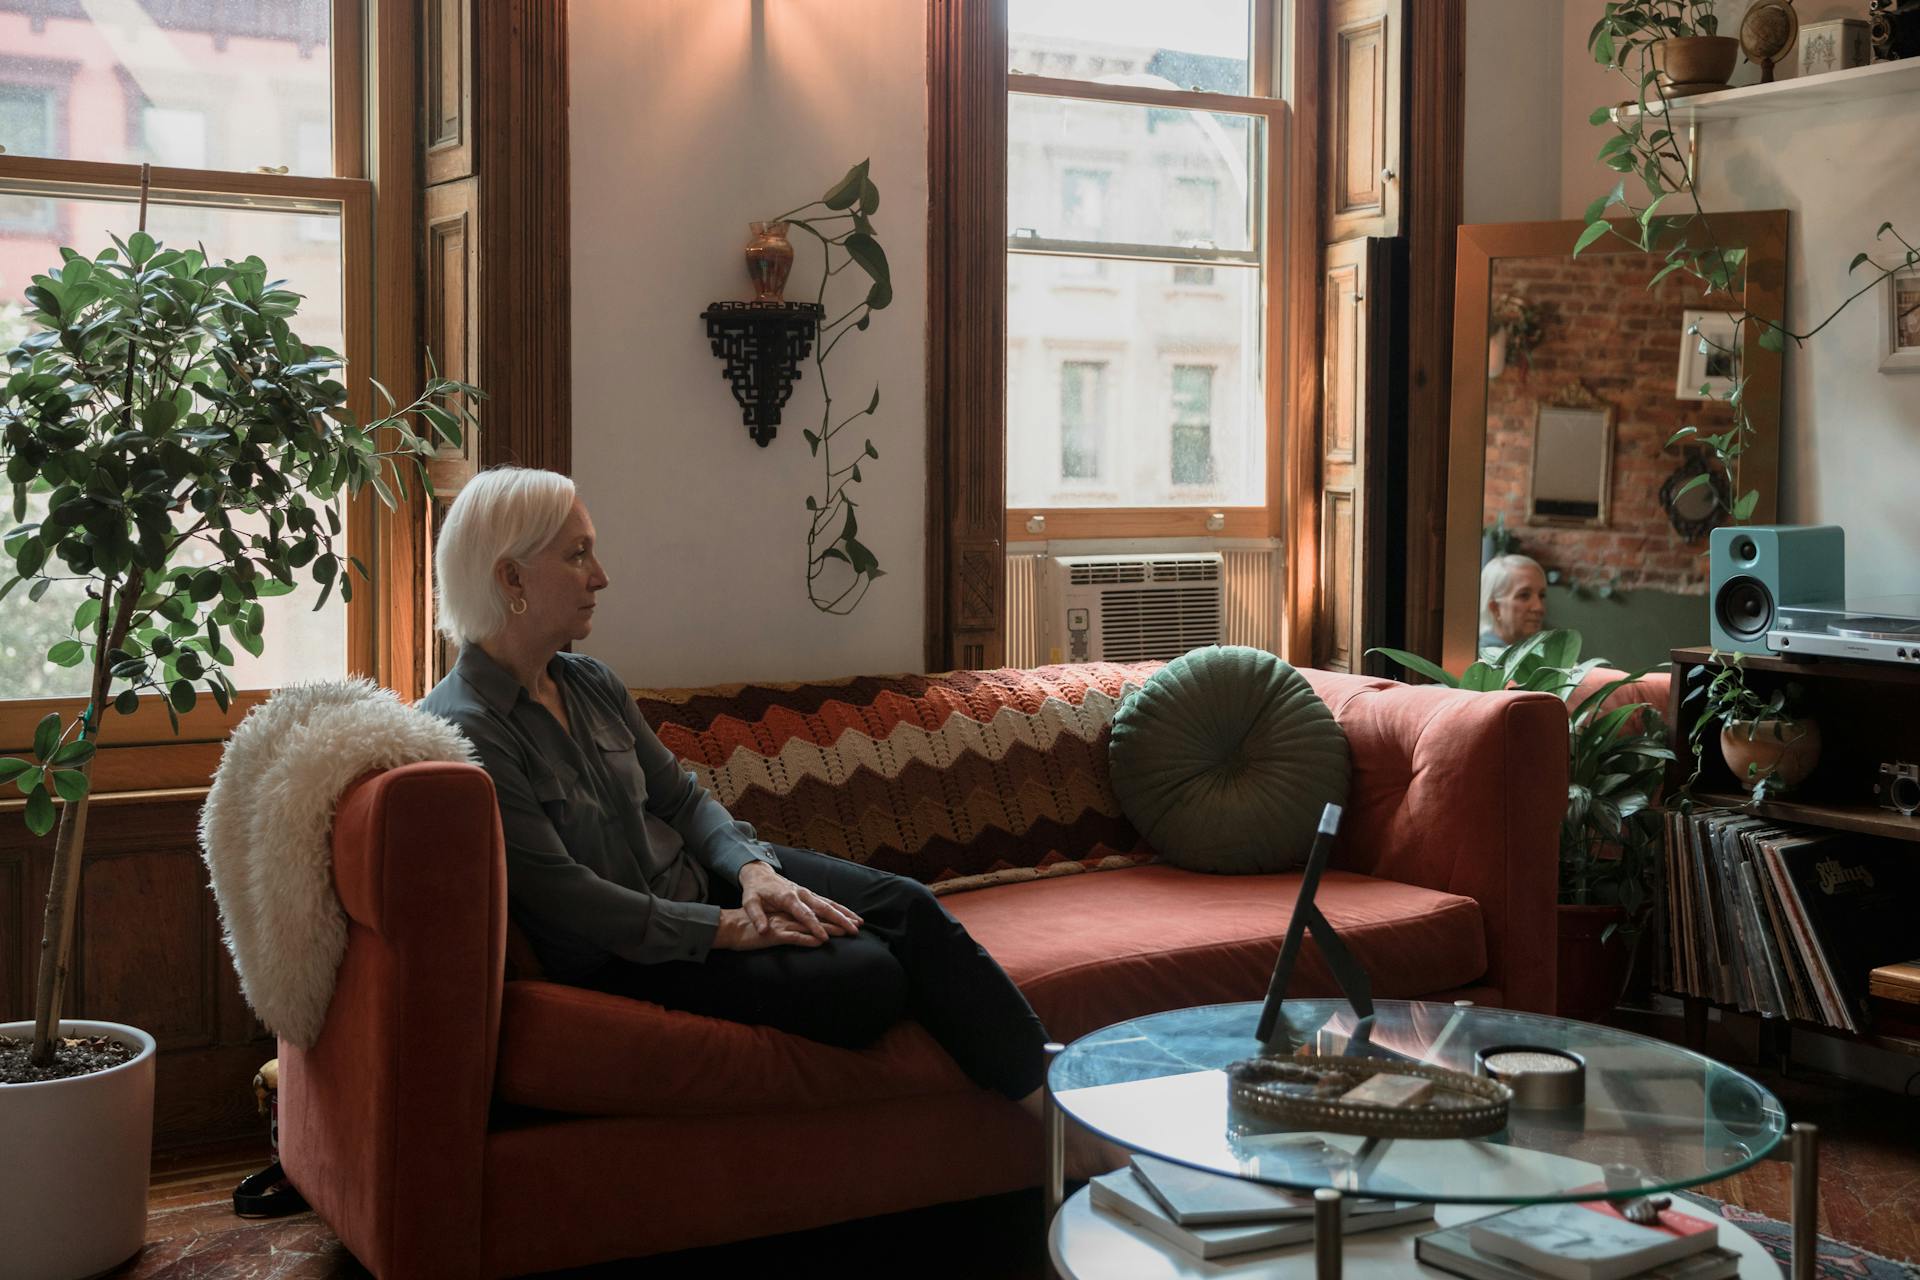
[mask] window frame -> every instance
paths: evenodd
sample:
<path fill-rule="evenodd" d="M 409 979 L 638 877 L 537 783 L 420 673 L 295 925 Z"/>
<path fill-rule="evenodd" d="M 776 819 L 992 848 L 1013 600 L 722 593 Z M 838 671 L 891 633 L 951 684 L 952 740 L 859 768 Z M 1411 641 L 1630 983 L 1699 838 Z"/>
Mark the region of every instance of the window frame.
<path fill-rule="evenodd" d="M 1193 504 L 1146 507 L 1005 507 L 1005 540 L 1171 537 L 1278 538 L 1285 524 L 1286 496 L 1282 487 L 1284 434 L 1289 394 L 1285 384 L 1291 239 L 1286 195 L 1293 128 L 1290 103 L 1274 95 L 1274 13 L 1284 0 L 1250 0 L 1253 51 L 1248 96 L 1013 73 L 1007 77 L 1007 97 L 1018 94 L 1262 117 L 1265 134 L 1265 170 L 1257 209 L 1255 257 L 1261 274 L 1262 349 L 1246 362 L 1249 375 L 1257 368 L 1263 379 L 1265 428 L 1264 503 L 1260 505 Z M 1095 257 L 1145 259 L 1180 266 L 1216 266 L 1224 258 L 1243 258 L 1237 252 L 1112 244 Z M 1017 249 L 1009 226 L 1005 254 L 1084 252 L 1084 244 L 1022 236 Z M 1182 289 L 1207 289 L 1213 285 L 1181 283 Z M 1042 349 L 1048 345 L 1045 334 L 1037 335 Z"/>
<path fill-rule="evenodd" d="M 152 196 L 242 208 L 262 202 L 333 205 L 340 219 L 343 351 L 349 368 L 365 371 L 403 395 L 414 370 L 397 366 L 389 351 L 393 337 L 376 328 L 375 291 L 387 292 L 393 279 L 409 279 L 414 260 L 411 237 L 375 237 L 377 181 L 367 176 L 371 122 L 386 111 L 411 110 L 412 80 L 389 72 L 394 64 L 411 69 L 411 21 L 402 48 L 391 48 L 399 22 L 382 20 L 378 84 L 368 72 L 377 52 L 366 39 L 368 2 L 382 19 L 407 18 L 398 4 L 390 15 L 383 0 L 334 0 L 329 44 L 334 177 L 152 166 L 147 170 Z M 205 697 L 173 727 L 158 695 L 143 695 L 136 714 L 108 718 L 94 769 L 94 794 L 206 786 L 230 732 L 271 690 L 241 689 L 225 713 Z M 411 698 L 419 695 L 420 674 L 394 652 L 395 610 L 419 612 L 424 598 L 409 580 L 414 566 L 384 554 L 399 527 L 424 513 L 420 484 L 411 481 L 399 511 L 388 513 L 370 487 L 346 503 L 345 542 L 372 570 L 347 603 L 347 675 L 365 675 Z M 44 190 L 47 195 L 121 199 L 138 190 L 142 165 L 0 153 L 0 188 Z M 85 697 L 0 699 L 0 755 L 30 750 L 34 726 L 51 711 L 72 718 L 85 707 Z M 373 392 L 368 377 L 349 378 L 348 407 L 362 422 L 374 414 Z M 391 168 L 383 155 L 381 174 L 409 172 L 413 157 L 405 155 Z M 366 101 L 370 84 L 379 101 Z"/>

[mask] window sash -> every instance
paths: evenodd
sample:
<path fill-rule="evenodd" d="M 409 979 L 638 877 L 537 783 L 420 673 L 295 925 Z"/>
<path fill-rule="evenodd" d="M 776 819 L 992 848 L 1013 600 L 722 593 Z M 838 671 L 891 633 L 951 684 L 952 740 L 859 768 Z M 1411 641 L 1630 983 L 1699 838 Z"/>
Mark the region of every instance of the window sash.
<path fill-rule="evenodd" d="M 373 370 L 373 284 L 372 183 L 360 178 L 322 178 L 153 167 L 149 171 L 151 196 L 171 202 L 274 212 L 325 212 L 338 216 L 341 230 L 343 351 L 349 370 Z M 114 754 L 110 748 L 153 745 L 186 748 L 222 741 L 249 709 L 267 696 L 264 690 L 242 690 L 227 712 L 221 713 L 210 698 L 200 698 L 193 710 L 182 716 L 176 737 L 158 695 L 143 695 L 141 709 L 131 717 L 109 716 L 103 723 L 103 761 Z M 60 198 L 124 201 L 138 196 L 141 165 L 0 155 L 0 192 Z M 376 666 L 376 630 L 386 592 L 376 539 L 378 499 L 370 488 L 348 502 L 344 532 L 349 551 L 368 563 L 372 578 L 356 582 L 353 599 L 347 603 L 348 673 L 382 677 Z M 29 750 L 35 725 L 50 711 L 71 719 L 85 707 L 85 697 L 0 700 L 0 755 Z M 179 785 L 204 780 L 217 746 L 200 752 L 175 751 Z M 373 411 L 372 389 L 366 377 L 348 377 L 348 408 L 363 422 Z M 138 776 L 149 786 L 156 776 L 144 767 Z M 102 777 L 103 789 L 112 789 L 113 778 Z"/>
<path fill-rule="evenodd" d="M 1215 267 L 1262 272 L 1262 350 L 1249 353 L 1249 367 L 1263 371 L 1266 447 L 1265 504 L 1258 507 L 1184 506 L 1134 507 L 1007 508 L 1005 521 L 1006 541 L 1195 536 L 1226 538 L 1277 536 L 1284 516 L 1284 495 L 1277 490 L 1285 393 L 1282 382 L 1284 356 L 1280 325 L 1285 313 L 1285 285 L 1278 249 L 1286 240 L 1276 222 L 1285 203 L 1282 191 L 1289 106 L 1274 94 L 1272 49 L 1273 3 L 1254 3 L 1252 96 L 1058 78 L 1009 72 L 1008 93 L 1249 116 L 1263 119 L 1260 188 L 1249 250 L 1225 250 L 1165 245 L 1123 245 L 1007 235 L 1005 252 L 1165 263 L 1180 268 Z M 1043 529 L 1031 528 L 1038 516 Z"/>

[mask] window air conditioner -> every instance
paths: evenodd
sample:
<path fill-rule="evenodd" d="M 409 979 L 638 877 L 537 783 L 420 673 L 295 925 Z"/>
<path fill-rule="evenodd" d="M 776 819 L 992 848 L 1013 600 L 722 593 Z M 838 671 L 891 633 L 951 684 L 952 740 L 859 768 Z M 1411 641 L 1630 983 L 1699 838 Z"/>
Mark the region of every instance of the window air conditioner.
<path fill-rule="evenodd" d="M 1195 554 L 1058 556 L 1047 560 L 1042 649 L 1048 662 L 1131 661 L 1174 658 L 1196 647 L 1223 642 L 1223 557 L 1217 553 Z"/>

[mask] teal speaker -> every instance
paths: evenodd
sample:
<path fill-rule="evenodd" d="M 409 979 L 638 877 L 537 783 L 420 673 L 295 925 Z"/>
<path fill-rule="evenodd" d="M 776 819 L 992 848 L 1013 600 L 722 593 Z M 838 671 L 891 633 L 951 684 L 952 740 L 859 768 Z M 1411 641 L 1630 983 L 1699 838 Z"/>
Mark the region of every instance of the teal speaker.
<path fill-rule="evenodd" d="M 1844 530 L 1836 525 L 1814 526 L 1727 526 L 1710 531 L 1710 640 L 1715 649 L 1753 654 L 1768 654 L 1767 632 L 1777 626 L 1780 607 L 1840 601 L 1845 593 Z"/>

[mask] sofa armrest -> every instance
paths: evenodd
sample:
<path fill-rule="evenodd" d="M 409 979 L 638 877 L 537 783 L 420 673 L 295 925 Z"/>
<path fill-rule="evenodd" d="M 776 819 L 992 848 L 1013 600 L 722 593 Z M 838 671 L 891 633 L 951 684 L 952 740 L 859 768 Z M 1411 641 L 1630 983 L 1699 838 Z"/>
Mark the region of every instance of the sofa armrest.
<path fill-rule="evenodd" d="M 1470 897 L 1479 903 L 1487 930 L 1488 984 L 1500 988 L 1507 1007 L 1551 1013 L 1555 1002 L 1559 828 L 1567 804 L 1568 728 L 1565 706 L 1558 698 L 1539 693 L 1479 693 L 1307 672 L 1348 735 L 1354 767 L 1348 807 L 1335 866 Z"/>
<path fill-rule="evenodd" d="M 306 1050 L 281 1042 L 281 1157 L 290 1178 L 358 1259 L 379 1277 L 479 1274 L 484 1156 L 499 1034 L 505 927 L 505 852 L 491 781 L 479 767 L 425 762 L 372 774 L 350 786 L 336 808 L 333 831 L 333 878 L 348 919 L 348 942 L 320 1037 Z"/>

